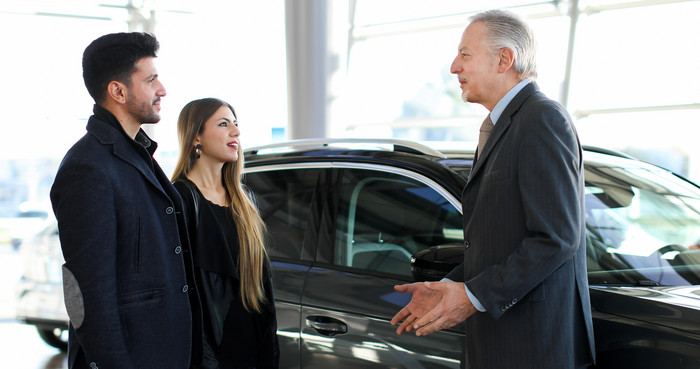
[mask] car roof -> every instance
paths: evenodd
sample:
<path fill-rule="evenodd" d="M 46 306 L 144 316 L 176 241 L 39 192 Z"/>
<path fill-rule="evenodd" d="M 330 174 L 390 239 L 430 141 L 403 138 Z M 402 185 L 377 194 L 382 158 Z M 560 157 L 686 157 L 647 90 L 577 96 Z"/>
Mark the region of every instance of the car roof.
<path fill-rule="evenodd" d="M 360 158 L 364 157 L 385 158 L 393 157 L 398 160 L 408 160 L 406 154 L 429 161 L 441 161 L 445 159 L 458 159 L 473 160 L 475 151 L 475 144 L 471 142 L 449 141 L 424 142 L 396 139 L 347 138 L 320 138 L 316 139 L 303 139 L 279 142 L 250 148 L 244 151 L 245 158 L 248 163 L 257 163 L 271 161 L 279 161 L 300 160 L 305 161 L 323 159 Z M 592 146 L 583 146 L 585 160 L 600 164 L 607 163 L 612 165 L 625 163 L 630 166 L 629 161 L 642 162 L 629 155 L 618 151 Z"/>
<path fill-rule="evenodd" d="M 281 165 L 299 165 L 325 163 L 330 167 L 337 163 L 351 163 L 366 166 L 400 168 L 422 175 L 448 189 L 455 196 L 459 196 L 466 181 L 465 176 L 454 168 L 453 162 L 457 159 L 467 169 L 471 167 L 471 159 L 457 158 L 452 158 L 448 155 L 426 145 L 414 141 L 387 139 L 305 139 L 277 143 L 251 148 L 244 151 L 246 172 L 250 172 L 252 168 L 267 166 L 276 168 Z"/>
<path fill-rule="evenodd" d="M 446 177 L 445 175 L 432 176 L 430 172 L 440 171 L 450 168 L 448 177 L 457 174 L 457 181 L 464 180 L 473 163 L 475 143 L 458 141 L 440 142 L 421 142 L 397 139 L 371 138 L 319 138 L 285 141 L 251 148 L 244 151 L 246 167 L 254 167 L 266 165 L 317 162 L 360 162 L 393 166 L 426 173 L 431 177 Z M 586 166 L 635 168 L 651 171 L 663 171 L 672 173 L 670 170 L 639 160 L 625 153 L 600 147 L 583 145 L 582 150 Z M 677 174 L 673 174 L 697 187 L 698 185 Z M 453 184 L 462 185 L 461 181 Z"/>
<path fill-rule="evenodd" d="M 244 151 L 246 166 L 254 166 L 273 163 L 323 161 L 361 161 L 386 162 L 397 166 L 402 163 L 435 162 L 448 159 L 448 155 L 429 146 L 414 141 L 390 139 L 301 139 L 270 144 L 251 148 Z"/>
<path fill-rule="evenodd" d="M 392 156 L 392 152 L 398 156 L 405 154 L 411 154 L 433 161 L 451 158 L 473 159 L 476 145 L 472 142 L 460 141 L 438 141 L 422 142 L 399 139 L 369 138 L 317 138 L 313 139 L 301 139 L 279 142 L 250 148 L 243 151 L 247 161 L 254 161 L 277 158 L 302 157 L 309 158 L 336 157 L 345 155 L 354 156 L 371 156 L 375 153 L 384 153 L 384 157 Z M 593 161 L 600 164 L 604 162 L 611 164 L 619 164 L 626 163 L 630 166 L 630 160 L 635 162 L 639 165 L 643 165 L 641 161 L 623 152 L 590 145 L 583 145 L 584 157 L 587 161 Z"/>

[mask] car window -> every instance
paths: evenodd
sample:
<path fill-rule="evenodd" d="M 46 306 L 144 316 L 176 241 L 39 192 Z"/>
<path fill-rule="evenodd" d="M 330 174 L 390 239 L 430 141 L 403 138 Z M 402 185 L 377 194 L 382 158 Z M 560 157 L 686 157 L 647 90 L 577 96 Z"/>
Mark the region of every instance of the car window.
<path fill-rule="evenodd" d="M 268 228 L 268 237 L 266 244 L 268 255 L 272 258 L 301 259 L 304 242 L 304 238 L 311 206 L 319 176 L 320 169 L 296 169 L 294 170 L 281 170 L 254 172 L 246 173 L 244 182 L 252 191 L 262 218 Z"/>
<path fill-rule="evenodd" d="M 441 194 L 429 186 L 415 179 L 399 174 L 363 169 L 343 169 L 339 199 L 333 263 L 337 265 L 404 276 L 411 276 L 410 264 L 411 256 L 417 252 L 433 246 L 463 241 L 461 213 Z"/>
<path fill-rule="evenodd" d="M 590 283 L 623 283 L 657 285 L 679 285 L 700 284 L 700 202 L 697 189 L 666 171 L 589 165 L 586 170 L 586 210 L 588 267 Z"/>

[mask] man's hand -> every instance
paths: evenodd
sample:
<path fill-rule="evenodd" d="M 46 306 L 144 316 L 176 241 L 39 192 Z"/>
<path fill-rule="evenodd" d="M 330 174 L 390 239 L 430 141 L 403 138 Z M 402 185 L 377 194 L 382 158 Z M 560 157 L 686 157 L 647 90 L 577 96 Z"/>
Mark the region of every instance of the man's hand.
<path fill-rule="evenodd" d="M 436 331 L 450 328 L 467 319 L 477 311 L 469 299 L 463 283 L 459 282 L 426 282 L 424 286 L 442 297 L 437 306 L 413 324 L 413 329 L 417 329 L 416 334 L 418 336 L 427 335 Z"/>
<path fill-rule="evenodd" d="M 410 284 L 398 285 L 393 288 L 398 292 L 414 294 L 409 304 L 397 313 L 392 319 L 391 324 L 395 326 L 398 322 L 402 322 L 396 332 L 399 336 L 405 331 L 410 332 L 413 328 L 412 324 L 431 310 L 440 302 L 441 296 L 434 291 L 426 287 L 426 283 L 414 283 Z"/>
<path fill-rule="evenodd" d="M 398 286 L 394 288 L 399 292 L 406 292 L 414 294 L 412 301 L 391 320 L 392 326 L 403 319 L 402 325 L 397 329 L 397 334 L 407 331 L 416 330 L 416 336 L 427 335 L 436 331 L 450 328 L 465 320 L 477 311 L 467 296 L 463 282 L 424 282 Z"/>

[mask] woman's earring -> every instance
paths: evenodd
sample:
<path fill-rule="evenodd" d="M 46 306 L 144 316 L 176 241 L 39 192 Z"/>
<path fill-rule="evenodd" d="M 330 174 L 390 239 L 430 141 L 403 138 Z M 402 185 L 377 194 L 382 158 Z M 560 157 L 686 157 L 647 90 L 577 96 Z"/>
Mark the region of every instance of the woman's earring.
<path fill-rule="evenodd" d="M 201 156 L 201 148 L 202 148 L 201 144 L 197 144 L 195 147 L 195 155 L 194 155 L 196 159 L 199 159 Z"/>

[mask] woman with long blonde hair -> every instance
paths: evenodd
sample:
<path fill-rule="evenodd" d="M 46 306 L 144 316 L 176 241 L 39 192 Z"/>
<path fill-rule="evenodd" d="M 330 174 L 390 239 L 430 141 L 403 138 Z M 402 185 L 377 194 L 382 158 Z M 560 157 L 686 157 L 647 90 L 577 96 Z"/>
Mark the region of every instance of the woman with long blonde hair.
<path fill-rule="evenodd" d="M 195 268 L 196 285 L 203 309 L 203 361 L 192 368 L 214 369 L 237 368 L 278 368 L 279 352 L 276 334 L 276 322 L 269 263 L 264 246 L 264 225 L 248 192 L 241 183 L 244 160 L 240 143 L 240 132 L 234 109 L 230 104 L 216 98 L 206 98 L 189 102 L 181 111 L 177 124 L 180 153 L 172 179 L 184 202 Z"/>

